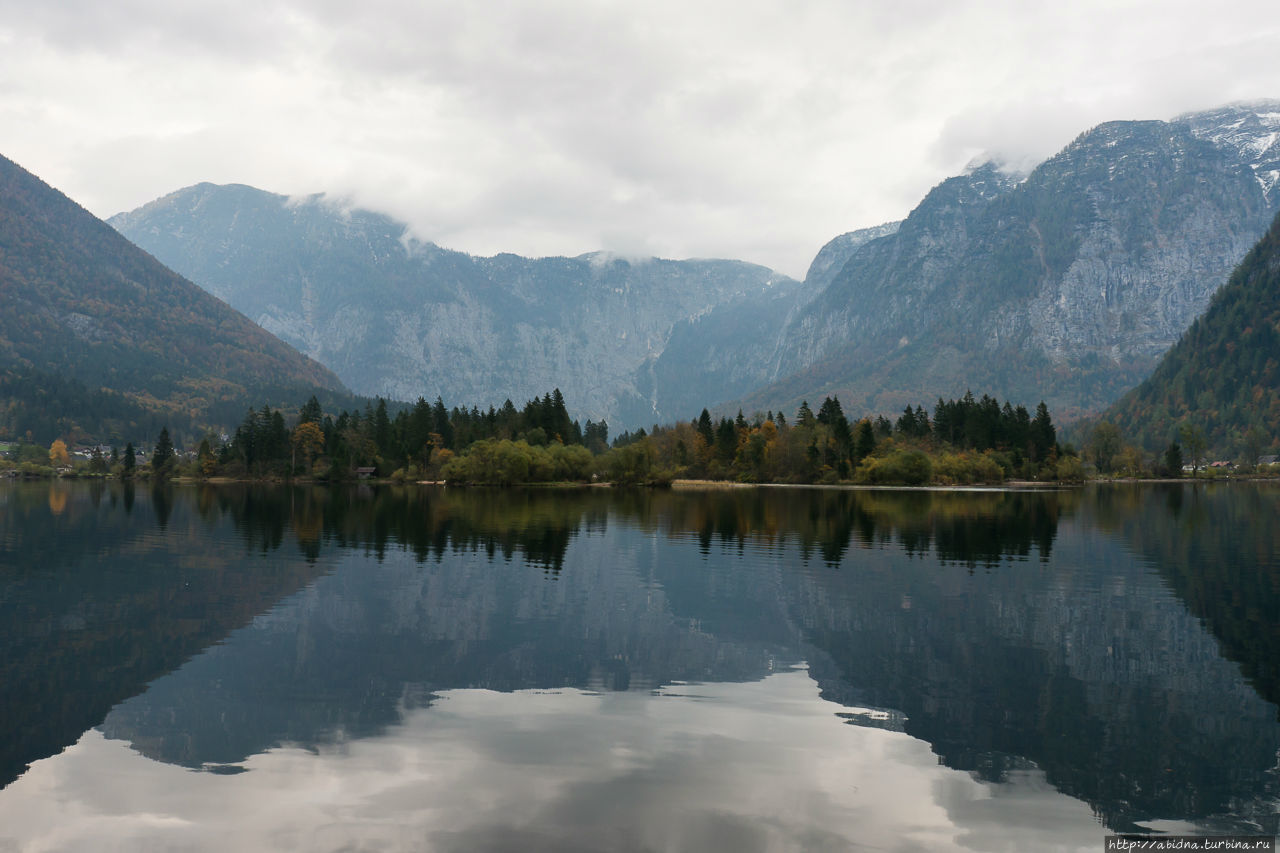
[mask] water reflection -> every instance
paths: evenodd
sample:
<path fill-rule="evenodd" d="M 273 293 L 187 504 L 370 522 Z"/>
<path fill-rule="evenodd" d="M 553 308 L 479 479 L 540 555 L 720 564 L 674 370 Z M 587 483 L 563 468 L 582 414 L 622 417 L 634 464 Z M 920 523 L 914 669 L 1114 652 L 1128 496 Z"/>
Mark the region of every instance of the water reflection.
<path fill-rule="evenodd" d="M 246 561 L 235 543 L 233 518 L 216 518 L 203 523 L 191 516 L 189 502 L 180 501 L 171 526 L 169 499 L 139 499 L 131 485 L 119 492 L 123 509 L 101 499 L 104 490 L 43 483 L 5 486 L 0 514 L 0 667 L 0 720 L 0 785 L 9 783 L 32 761 L 57 753 L 89 728 L 100 723 L 113 705 L 142 691 L 146 684 L 170 671 L 319 576 L 317 568 L 279 554 L 267 560 Z"/>
<path fill-rule="evenodd" d="M 830 719 L 922 739 L 942 763 L 984 785 L 1027 785 L 1028 773 L 1089 804 L 1100 821 L 1123 830 L 1153 819 L 1191 820 L 1209 828 L 1275 831 L 1277 787 L 1277 544 L 1271 524 L 1280 490 L 1234 484 L 1224 490 L 1142 488 L 1030 493 L 783 490 L 668 492 L 202 488 L 167 492 L 70 489 L 55 505 L 48 491 L 9 487 L 0 514 L 0 626 L 5 685 L 4 778 L 73 742 L 91 725 L 159 762 L 218 771 L 253 770 L 283 745 L 321 753 L 367 740 L 381 742 L 461 690 L 562 690 L 663 696 L 675 683 L 776 684 L 776 673 L 805 661 Z"/>
<path fill-rule="evenodd" d="M 1223 483 L 1187 487 L 1167 485 L 1145 488 L 1120 488 L 1101 491 L 1090 505 L 1090 521 L 1103 529 L 1116 532 L 1137 551 L 1145 555 L 1189 610 L 1209 626 L 1227 657 L 1240 663 L 1243 673 L 1264 699 L 1280 706 L 1280 527 L 1274 523 L 1280 516 L 1280 489 Z"/>
<path fill-rule="evenodd" d="M 249 757 L 239 776 L 187 773 L 131 755 L 121 743 L 90 733 L 57 763 L 40 764 L 12 790 L 57 791 L 21 812 L 0 796 L 0 830 L 56 849 L 101 848 L 105 814 L 120 849 L 332 851 L 533 851 L 644 850 L 824 851 L 852 849 L 1097 851 L 1100 833 L 1084 805 L 1054 792 L 1036 770 L 1004 783 L 989 783 L 938 765 L 926 743 L 890 733 L 840 725 L 806 673 L 794 670 L 753 682 L 671 686 L 654 692 L 597 693 L 574 690 L 504 693 L 481 690 L 449 690 L 428 708 L 411 709 L 381 737 L 325 743 L 309 750 L 291 744 Z M 110 773 L 112 786 L 97 783 Z"/>

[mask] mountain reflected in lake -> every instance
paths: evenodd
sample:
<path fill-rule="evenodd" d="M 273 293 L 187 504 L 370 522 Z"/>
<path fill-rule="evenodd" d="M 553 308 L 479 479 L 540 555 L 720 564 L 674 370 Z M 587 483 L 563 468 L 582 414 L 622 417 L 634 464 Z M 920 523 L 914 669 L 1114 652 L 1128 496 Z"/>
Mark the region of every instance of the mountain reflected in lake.
<path fill-rule="evenodd" d="M 191 487 L 162 491 L 48 484 L 0 486 L 0 644 L 3 648 L 4 727 L 0 732 L 0 841 L 45 839 L 38 818 L 51 798 L 80 815 L 154 812 L 153 797 L 190 826 L 219 816 L 192 805 L 216 786 L 228 803 L 270 799 L 265 792 L 320 775 L 359 794 L 378 817 L 363 835 L 348 822 L 328 841 L 288 821 L 299 849 L 396 848 L 407 826 L 438 849 L 571 848 L 612 827 L 635 848 L 697 846 L 710 837 L 741 837 L 742 849 L 828 849 L 863 835 L 887 842 L 908 825 L 931 827 L 917 840 L 940 848 L 1017 849 L 1015 830 L 1062 838 L 1042 849 L 1095 849 L 1105 828 L 1196 827 L 1198 831 L 1277 832 L 1280 573 L 1275 527 L 1280 490 L 1264 485 L 1140 487 L 1037 492 L 780 489 L 565 491 Z M 109 806 L 97 788 L 123 772 L 138 788 Z M 465 802 L 478 806 L 448 830 L 436 818 Z M 158 829 L 131 825 L 122 838 L 161 843 Z M 372 791 L 404 790 L 418 805 Z M 818 811 L 796 823 L 801 801 Z M 541 777 L 555 796 L 531 792 Z"/>

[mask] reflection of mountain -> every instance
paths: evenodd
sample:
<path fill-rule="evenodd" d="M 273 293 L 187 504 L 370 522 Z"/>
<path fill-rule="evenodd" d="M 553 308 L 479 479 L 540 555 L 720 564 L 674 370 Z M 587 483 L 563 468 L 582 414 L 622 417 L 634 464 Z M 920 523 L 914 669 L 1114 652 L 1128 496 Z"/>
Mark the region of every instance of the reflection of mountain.
<path fill-rule="evenodd" d="M 68 488 L 62 483 L 0 487 L 0 721 L 0 788 L 16 778 L 30 762 L 55 754 L 103 719 L 114 704 L 143 690 L 147 682 L 175 669 L 196 652 L 247 622 L 271 603 L 303 586 L 322 570 L 297 559 L 256 558 L 236 542 L 231 519 L 218 512 L 201 512 L 183 497 L 140 489 Z"/>
<path fill-rule="evenodd" d="M 786 497 L 754 489 L 727 495 L 691 496 L 649 491 L 614 493 L 387 489 L 360 493 L 311 491 L 297 517 L 301 526 L 324 524 L 314 543 L 333 542 L 349 552 L 334 573 L 271 612 L 113 713 L 103 728 L 111 736 L 126 737 L 154 758 L 186 765 L 231 764 L 280 742 L 316 743 L 375 734 L 397 720 L 404 704 L 425 701 L 433 692 L 458 688 L 647 687 L 681 681 L 738 681 L 759 679 L 779 663 L 798 661 L 807 653 L 778 593 L 787 576 L 753 544 L 747 559 L 707 562 L 715 543 L 745 551 L 748 540 L 797 541 L 802 558 L 836 565 L 851 542 L 874 543 L 902 523 L 902 540 L 921 553 L 935 544 L 943 558 L 969 564 L 998 562 L 1004 555 L 1026 555 L 1034 542 L 1047 555 L 1057 510 L 1002 494 L 936 495 L 903 492 L 893 496 L 803 490 Z M 280 508 L 259 507 L 236 517 L 277 519 Z M 252 491 L 239 499 L 263 501 L 265 495 Z M 254 537 L 279 543 L 278 532 Z M 691 534 L 697 537 L 696 549 L 681 542 Z M 376 570 L 360 552 L 376 556 Z"/>
<path fill-rule="evenodd" d="M 1061 529 L 1058 553 L 1070 556 L 1043 566 L 1018 562 L 970 578 L 927 561 L 908 561 L 893 553 L 868 555 L 857 571 L 809 577 L 797 607 L 820 614 L 806 635 L 827 654 L 812 665 L 827 697 L 846 703 L 894 708 L 906 714 L 905 732 L 929 741 L 944 763 L 994 780 L 1033 761 L 1060 790 L 1088 801 L 1107 824 L 1118 829 L 1149 817 L 1205 818 L 1235 808 L 1232 799 L 1262 794 L 1280 742 L 1271 707 L 1246 686 L 1193 617 L 1117 544 L 1088 541 L 1089 531 Z"/>
<path fill-rule="evenodd" d="M 1120 828 L 1153 816 L 1207 817 L 1234 810 L 1253 812 L 1273 831 L 1278 820 L 1266 803 L 1280 742 L 1274 707 L 1258 698 L 1194 617 L 1205 615 L 1230 658 L 1238 660 L 1263 697 L 1274 702 L 1277 641 L 1276 535 L 1272 527 L 1280 489 L 1226 488 L 1185 511 L 1162 490 L 1102 490 L 1061 494 L 882 492 L 800 493 L 785 504 L 791 518 L 851 519 L 853 537 L 838 570 L 783 572 L 789 615 L 820 654 L 808 654 L 825 696 L 841 703 L 898 710 L 887 722 L 929 742 L 945 763 L 994 780 L 1033 761 L 1060 790 L 1088 801 L 1108 825 Z M 717 516 L 732 535 L 776 541 L 779 526 L 763 521 L 758 492 L 723 500 Z M 1097 539 L 1093 530 L 1103 518 L 1116 522 L 1158 559 L 1156 567 L 1188 604 L 1175 597 L 1119 543 Z M 1088 520 L 1058 525 L 1062 512 Z M 829 541 L 823 548 L 828 559 L 837 549 Z M 944 564 L 969 565 L 967 574 Z M 971 577 L 975 564 L 988 569 Z"/>
<path fill-rule="evenodd" d="M 1098 526 L 1116 529 L 1133 548 L 1146 555 L 1187 608 L 1207 625 L 1219 641 L 1221 653 L 1239 664 L 1243 674 L 1265 700 L 1280 706 L 1280 531 L 1274 520 L 1280 517 L 1280 490 L 1263 484 L 1222 483 L 1218 484 L 1166 485 L 1153 489 L 1117 489 L 1102 491 L 1095 505 Z"/>
<path fill-rule="evenodd" d="M 549 537 L 544 528 L 508 528 L 491 536 L 484 517 L 500 508 L 522 516 L 527 504 L 510 493 L 489 504 L 469 493 L 460 501 L 422 502 L 412 514 L 419 532 L 435 531 L 440 541 L 423 551 L 389 545 L 375 563 L 354 548 L 341 558 L 336 570 L 137 697 L 117 707 L 103 726 L 109 737 L 125 737 L 156 759 L 192 766 L 233 763 L 280 743 L 314 744 L 376 734 L 398 719 L 404 707 L 428 701 L 434 692 L 457 688 L 515 689 L 567 687 L 625 689 L 685 680 L 755 680 L 768 673 L 774 650 L 790 639 L 771 589 L 763 586 L 754 603 L 739 592 L 734 599 L 753 608 L 755 631 L 736 643 L 720 639 L 704 585 L 708 577 L 696 550 L 672 548 L 630 525 L 599 524 L 593 532 L 578 531 L 554 578 L 548 577 L 541 547 Z M 676 617 L 667 592 L 650 578 L 654 553 L 661 553 L 668 568 L 695 581 L 690 594 L 705 596 L 697 610 L 705 620 Z M 419 502 L 415 496 L 382 496 L 370 505 L 407 507 Z M 349 518 L 343 535 L 360 538 L 376 530 Z M 469 505 L 477 515 L 458 518 Z M 541 519 L 555 525 L 554 511 Z"/>
<path fill-rule="evenodd" d="M 1122 829 L 1149 817 L 1195 820 L 1238 830 L 1250 814 L 1272 832 L 1277 816 L 1265 810 L 1280 738 L 1274 706 L 1260 699 L 1196 618 L 1204 613 L 1223 646 L 1250 673 L 1262 672 L 1273 656 L 1245 609 L 1214 605 L 1241 591 L 1259 597 L 1261 540 L 1249 533 L 1194 594 L 1127 550 L 1136 535 L 1164 542 L 1163 525 L 1242 523 L 1246 514 L 1271 510 L 1275 496 L 1233 497 L 1224 511 L 1218 493 L 1203 493 L 1174 511 L 1162 490 L 1019 493 L 810 490 L 491 492 L 470 490 L 381 489 L 362 492 L 225 490 L 176 493 L 167 528 L 235 538 L 212 549 L 289 558 L 296 539 L 304 561 L 321 561 L 332 570 L 110 712 L 102 729 L 157 759 L 188 766 L 233 765 L 282 742 L 311 747 L 381 733 L 411 708 L 453 688 L 647 689 L 680 681 L 749 681 L 803 658 L 828 699 L 886 712 L 853 721 L 903 730 L 928 742 L 944 763 L 991 780 L 1035 764 L 1057 788 L 1087 801 L 1107 825 Z M 1198 559 L 1206 557 L 1215 537 L 1197 537 Z M 1168 587 L 1192 601 L 1192 614 Z"/>

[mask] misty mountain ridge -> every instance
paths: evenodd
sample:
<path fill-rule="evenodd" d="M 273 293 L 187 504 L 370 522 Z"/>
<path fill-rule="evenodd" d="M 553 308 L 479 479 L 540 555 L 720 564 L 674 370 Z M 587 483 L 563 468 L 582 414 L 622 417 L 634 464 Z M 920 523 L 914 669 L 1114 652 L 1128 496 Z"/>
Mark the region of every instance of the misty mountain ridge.
<path fill-rule="evenodd" d="M 341 208 L 320 195 L 295 200 L 242 185 L 216 186 L 208 183 L 189 187 L 110 220 L 124 235 L 257 321 L 264 328 L 330 367 L 352 387 L 398 399 L 441 396 L 452 404 L 481 405 L 527 400 L 559 386 L 580 416 L 617 424 L 651 423 L 666 415 L 657 409 L 649 365 L 666 346 L 674 324 L 700 317 L 724 303 L 797 299 L 801 284 L 769 269 L 740 261 L 635 259 L 604 252 L 533 259 L 506 253 L 481 258 L 408 237 L 405 224 L 372 211 Z"/>

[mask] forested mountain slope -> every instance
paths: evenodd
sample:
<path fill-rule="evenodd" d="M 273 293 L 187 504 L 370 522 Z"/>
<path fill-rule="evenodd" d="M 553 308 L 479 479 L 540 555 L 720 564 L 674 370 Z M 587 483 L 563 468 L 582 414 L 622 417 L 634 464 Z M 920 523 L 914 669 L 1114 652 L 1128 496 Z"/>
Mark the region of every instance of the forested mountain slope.
<path fill-rule="evenodd" d="M 1183 425 L 1202 431 L 1211 456 L 1254 456 L 1246 462 L 1255 464 L 1256 456 L 1280 445 L 1280 215 L 1265 235 L 1237 267 L 1226 284 L 1215 294 L 1209 307 L 1161 361 L 1151 376 L 1112 407 L 1104 416 L 1119 427 L 1123 436 L 1155 452 L 1173 441 L 1177 441 Z"/>
<path fill-rule="evenodd" d="M 126 423 L 150 413 L 187 420 L 216 420 L 224 413 L 233 424 L 250 404 L 303 402 L 311 392 L 346 391 L 333 373 L 289 347 L 228 306 L 170 270 L 75 203 L 8 159 L 0 157 L 0 288 L 4 309 L 0 314 L 0 393 L 4 393 L 0 427 L 22 438 L 33 407 L 40 409 L 40 395 L 51 392 L 92 397 L 78 411 L 88 432 L 99 431 L 86 423 L 98 412 Z"/>

